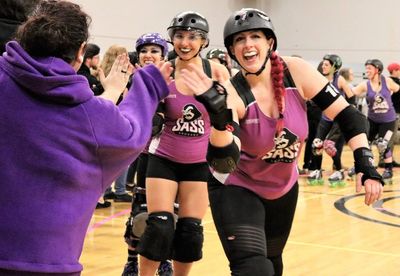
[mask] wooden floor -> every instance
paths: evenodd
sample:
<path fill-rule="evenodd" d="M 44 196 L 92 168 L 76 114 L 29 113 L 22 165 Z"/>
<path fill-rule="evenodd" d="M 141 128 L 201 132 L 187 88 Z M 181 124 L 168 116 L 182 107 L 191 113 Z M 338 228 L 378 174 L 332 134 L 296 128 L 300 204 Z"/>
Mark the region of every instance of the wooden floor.
<path fill-rule="evenodd" d="M 353 180 L 348 180 L 345 187 L 329 188 L 327 179 L 323 186 L 308 186 L 304 177 L 300 177 L 300 194 L 293 228 L 284 252 L 284 275 L 292 276 L 303 275 L 323 276 L 350 275 L 367 276 L 371 275 L 392 276 L 400 275 L 400 168 L 395 168 L 394 173 L 393 184 L 385 186 L 382 199 L 372 207 L 368 207 L 363 204 L 363 195 L 356 194 Z M 84 267 L 83 276 L 101 275 L 108 276 L 120 276 L 127 257 L 127 247 L 123 240 L 126 220 L 129 214 L 130 208 L 129 203 L 114 203 L 110 209 L 96 210 L 88 230 L 81 261 Z M 194 265 L 191 274 L 195 276 L 222 276 L 229 275 L 228 264 L 219 241 L 209 210 L 203 222 L 205 231 L 205 241 L 203 253 L 203 259 Z M 352 164 L 352 155 L 349 149 L 345 148 L 343 155 L 343 165 L 349 168 Z M 331 158 L 324 158 L 323 166 L 325 179 L 329 176 L 331 165 Z M 396 159 L 400 161 L 400 149 L 395 154 Z"/>

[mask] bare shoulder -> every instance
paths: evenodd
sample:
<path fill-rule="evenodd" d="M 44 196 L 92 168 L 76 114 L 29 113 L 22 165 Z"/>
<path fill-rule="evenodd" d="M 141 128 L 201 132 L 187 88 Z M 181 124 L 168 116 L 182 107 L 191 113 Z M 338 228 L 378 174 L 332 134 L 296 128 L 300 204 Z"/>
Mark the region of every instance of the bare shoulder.
<path fill-rule="evenodd" d="M 282 57 L 282 58 L 285 62 L 286 63 L 291 74 L 302 74 L 300 73 L 304 71 L 302 70 L 308 69 L 315 70 L 310 63 L 299 57 L 283 56 Z"/>
<path fill-rule="evenodd" d="M 299 92 L 305 99 L 310 99 L 325 86 L 328 81 L 322 74 L 317 71 L 315 67 L 305 60 L 301 58 L 297 57 L 292 57 L 282 56 L 283 59 L 287 65 L 287 66 Z"/>

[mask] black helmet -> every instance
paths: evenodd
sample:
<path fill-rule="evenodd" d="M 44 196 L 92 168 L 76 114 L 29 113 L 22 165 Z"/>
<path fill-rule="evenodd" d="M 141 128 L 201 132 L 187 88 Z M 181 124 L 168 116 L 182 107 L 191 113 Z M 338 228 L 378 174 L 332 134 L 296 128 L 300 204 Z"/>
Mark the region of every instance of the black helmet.
<path fill-rule="evenodd" d="M 338 70 L 342 67 L 342 61 L 340 57 L 338 55 L 334 54 L 326 54 L 323 58 L 323 60 L 328 60 L 334 68 L 336 72 Z"/>
<path fill-rule="evenodd" d="M 227 64 L 226 56 L 226 52 L 224 50 L 217 48 L 215 49 L 213 49 L 207 52 L 206 57 L 208 59 L 216 58 L 220 60 L 221 64 Z"/>
<path fill-rule="evenodd" d="M 230 56 L 234 59 L 236 58 L 231 54 L 230 47 L 233 43 L 233 35 L 240 32 L 257 29 L 263 30 L 267 37 L 268 38 L 272 37 L 274 40 L 273 50 L 275 51 L 277 47 L 277 41 L 273 25 L 269 17 L 262 11 L 257 9 L 251 8 L 245 8 L 234 12 L 229 18 L 225 24 L 224 31 L 224 43 Z"/>
<path fill-rule="evenodd" d="M 365 66 L 367 65 L 371 65 L 378 69 L 379 72 L 382 72 L 384 67 L 382 62 L 378 59 L 370 59 L 365 62 Z"/>
<path fill-rule="evenodd" d="M 207 21 L 205 17 L 198 13 L 191 11 L 185 11 L 187 12 L 182 12 L 175 16 L 167 29 L 171 40 L 173 36 L 176 29 L 193 30 L 199 30 L 205 33 L 206 35 L 209 31 L 209 26 Z"/>

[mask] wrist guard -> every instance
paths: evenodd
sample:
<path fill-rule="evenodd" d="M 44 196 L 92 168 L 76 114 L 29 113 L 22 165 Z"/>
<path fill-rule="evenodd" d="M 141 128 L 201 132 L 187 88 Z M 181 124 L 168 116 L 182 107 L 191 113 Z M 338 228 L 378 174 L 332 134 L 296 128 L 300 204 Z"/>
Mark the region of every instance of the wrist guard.
<path fill-rule="evenodd" d="M 358 173 L 363 173 L 362 179 L 362 185 L 364 185 L 365 181 L 368 179 L 378 180 L 383 186 L 384 184 L 382 177 L 376 170 L 374 166 L 374 162 L 373 155 L 370 149 L 364 147 L 356 149 L 353 153 L 355 162 L 355 172 Z"/>
<path fill-rule="evenodd" d="M 232 110 L 227 108 L 226 97 L 227 99 L 227 92 L 224 86 L 215 81 L 214 80 L 212 87 L 208 90 L 202 94 L 195 96 L 195 99 L 203 104 L 208 112 L 210 117 L 211 124 L 215 129 L 220 130 L 230 130 L 233 121 L 232 116 Z"/>

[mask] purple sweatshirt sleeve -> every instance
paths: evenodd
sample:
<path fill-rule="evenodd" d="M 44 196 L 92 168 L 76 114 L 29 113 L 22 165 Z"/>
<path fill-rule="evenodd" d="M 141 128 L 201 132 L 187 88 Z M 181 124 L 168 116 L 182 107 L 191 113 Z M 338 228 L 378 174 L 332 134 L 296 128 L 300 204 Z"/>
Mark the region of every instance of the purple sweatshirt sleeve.
<path fill-rule="evenodd" d="M 139 155 L 146 145 L 150 137 L 151 131 L 151 121 L 159 101 L 163 99 L 168 93 L 168 87 L 159 70 L 154 65 L 150 65 L 137 71 L 134 76 L 132 85 L 125 99 L 116 107 L 112 102 L 96 98 L 95 100 L 100 101 L 103 109 L 89 117 L 96 118 L 92 123 L 94 135 L 98 143 L 98 154 L 99 160 L 103 173 L 103 188 L 109 186 L 114 179 Z"/>

